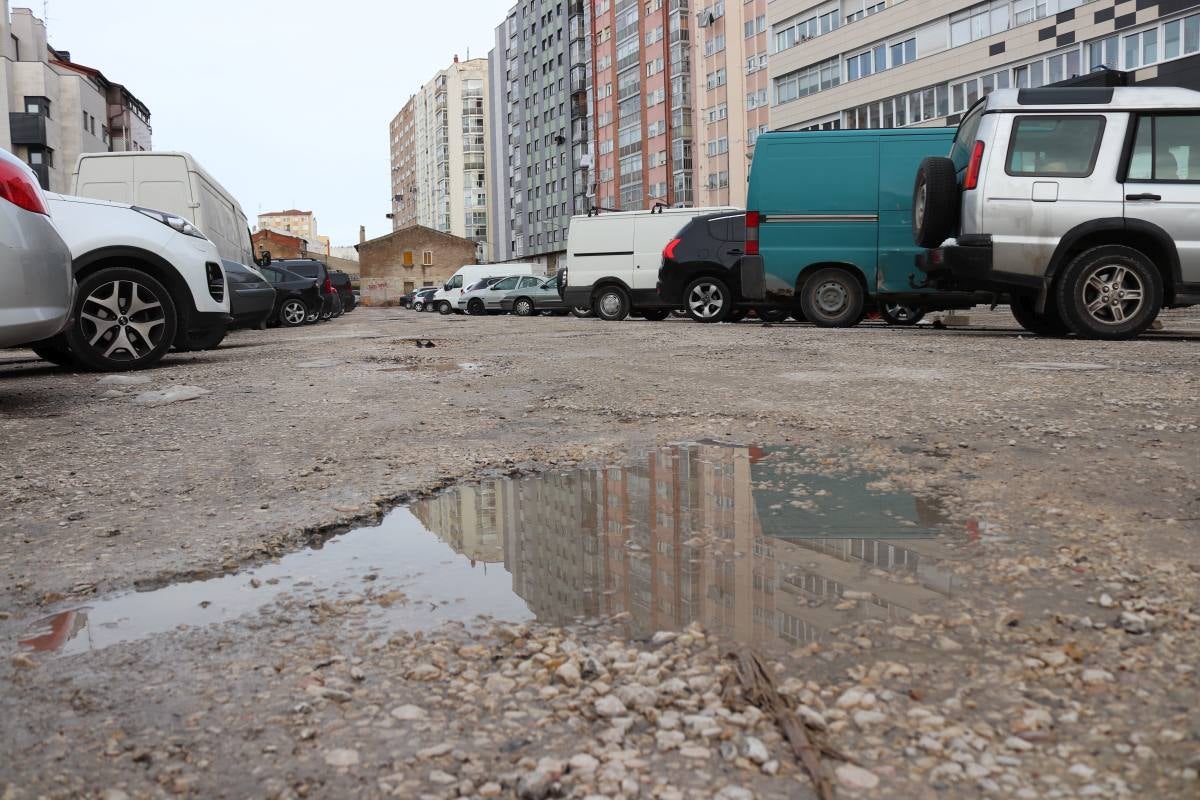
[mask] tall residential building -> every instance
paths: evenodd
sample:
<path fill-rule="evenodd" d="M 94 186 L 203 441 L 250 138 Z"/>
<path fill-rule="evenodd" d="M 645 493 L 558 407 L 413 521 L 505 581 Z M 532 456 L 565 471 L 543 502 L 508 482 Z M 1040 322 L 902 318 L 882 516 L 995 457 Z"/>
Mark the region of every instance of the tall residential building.
<path fill-rule="evenodd" d="M 392 175 L 393 229 L 416 224 L 469 239 L 477 243 L 477 256 L 481 261 L 490 259 L 487 154 L 489 122 L 486 111 L 488 60 L 476 59 L 460 62 L 456 55 L 454 62 L 417 91 L 389 125 Z"/>
<path fill-rule="evenodd" d="M 312 211 L 304 211 L 297 209 L 289 209 L 284 211 L 260 213 L 258 217 L 258 227 L 262 230 L 271 230 L 305 239 L 314 250 L 319 243 L 317 220 Z"/>
<path fill-rule="evenodd" d="M 769 88 L 768 69 L 767 0 L 718 0 L 698 11 L 692 58 L 697 117 L 694 160 L 696 167 L 696 206 L 731 205 L 741 207 L 745 205 L 750 161 L 757 136 L 768 129 Z"/>
<path fill-rule="evenodd" d="M 122 85 L 111 82 L 98 70 L 72 61 L 69 51 L 56 50 L 48 46 L 45 23 L 26 8 L 15 8 L 10 15 L 7 0 L 0 0 L 0 147 L 12 152 L 32 167 L 44 188 L 58 192 L 68 192 L 72 172 L 80 153 L 151 149 L 150 111 Z"/>
<path fill-rule="evenodd" d="M 1157 2 L 1122 0 L 1001 0 L 980 3 L 961 0 L 834 0 L 817 4 L 810 0 L 771 0 L 767 18 L 773 42 L 769 70 L 772 82 L 771 129 L 866 128 L 953 124 L 977 98 L 999 88 L 1037 87 L 1108 68 L 1130 72 L 1132 81 L 1196 86 L 1200 69 L 1187 59 L 1200 51 L 1200 0 L 1161 0 Z"/>
<path fill-rule="evenodd" d="M 590 206 L 591 133 L 588 70 L 588 4 L 577 0 L 521 0 L 496 30 L 496 45 L 489 55 L 490 84 L 491 150 L 495 157 L 490 165 L 494 260 L 538 260 L 553 270 L 559 254 L 565 251 L 569 217 L 574 213 L 585 213 Z"/>
<path fill-rule="evenodd" d="M 661 202 L 670 205 L 694 205 L 694 103 L 691 52 L 691 36 L 693 23 L 686 0 L 594 0 L 592 68 L 596 139 L 596 202 L 601 208 L 644 209 Z"/>

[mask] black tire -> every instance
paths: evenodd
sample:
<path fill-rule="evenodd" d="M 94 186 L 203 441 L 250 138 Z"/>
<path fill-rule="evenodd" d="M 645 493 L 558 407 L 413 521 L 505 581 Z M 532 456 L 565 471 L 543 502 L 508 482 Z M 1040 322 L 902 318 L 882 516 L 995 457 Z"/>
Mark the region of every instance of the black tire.
<path fill-rule="evenodd" d="M 749 315 L 749 309 L 741 308 L 734 308 L 726 318 L 725 322 L 732 323 L 740 322 Z"/>
<path fill-rule="evenodd" d="M 1048 297 L 1044 313 L 1040 314 L 1036 312 L 1036 295 L 1024 294 L 1017 294 L 1010 297 L 1010 310 L 1014 318 L 1023 329 L 1040 336 L 1055 337 L 1065 336 L 1070 330 L 1060 316 L 1054 297 Z"/>
<path fill-rule="evenodd" d="M 761 321 L 769 323 L 781 322 L 787 319 L 789 312 L 787 309 L 776 307 L 769 307 L 756 309 L 756 314 Z"/>
<path fill-rule="evenodd" d="M 480 298 L 473 298 L 468 301 L 466 310 L 467 314 L 474 315 L 484 315 L 486 310 L 484 304 Z"/>
<path fill-rule="evenodd" d="M 517 316 L 526 317 L 536 315 L 537 312 L 533 303 L 529 298 L 522 297 L 516 299 L 513 305 L 513 309 L 512 313 Z"/>
<path fill-rule="evenodd" d="M 175 349 L 180 352 L 190 352 L 212 350 L 217 348 L 226 336 L 227 331 L 224 325 L 203 331 L 190 331 L 181 337 L 181 341 L 176 344 Z"/>
<path fill-rule="evenodd" d="M 803 311 L 797 303 L 790 311 L 790 317 L 795 321 L 801 323 L 807 323 L 808 320 Z"/>
<path fill-rule="evenodd" d="M 734 308 L 734 297 L 727 284 L 719 278 L 704 276 L 690 282 L 684 290 L 685 309 L 692 320 L 703 323 L 718 323 L 726 320 Z"/>
<path fill-rule="evenodd" d="M 952 160 L 945 157 L 925 157 L 918 168 L 913 191 L 913 235 L 916 245 L 925 248 L 937 248 L 953 234 L 958 222 L 960 193 L 958 188 L 956 170 Z"/>
<path fill-rule="evenodd" d="M 307 304 L 301 298 L 288 298 L 281 305 L 277 319 L 280 324 L 286 327 L 295 327 L 305 324 L 310 314 Z"/>
<path fill-rule="evenodd" d="M 1138 250 L 1120 245 L 1105 245 L 1089 249 L 1072 260 L 1056 284 L 1055 293 L 1059 312 L 1066 325 L 1081 338 L 1109 340 L 1122 340 L 1134 338 L 1151 326 L 1160 312 L 1163 299 L 1163 280 L 1153 262 Z"/>
<path fill-rule="evenodd" d="M 165 287 L 153 276 L 134 268 L 114 267 L 100 270 L 83 279 L 78 286 L 71 322 L 63 332 L 69 349 L 83 367 L 98 371 L 119 371 L 143 369 L 155 365 L 174 343 L 178 324 L 175 302 Z"/>
<path fill-rule="evenodd" d="M 438 303 L 437 310 L 439 314 L 444 315 L 450 315 L 453 311 L 453 309 L 448 301 L 443 300 Z"/>
<path fill-rule="evenodd" d="M 572 315 L 578 318 L 588 318 L 594 316 L 594 313 L 590 307 L 575 306 L 571 308 L 569 312 Z"/>
<path fill-rule="evenodd" d="M 863 288 L 856 277 L 846 270 L 838 268 L 825 268 L 814 273 L 806 280 L 801 292 L 801 308 L 806 319 L 819 327 L 852 327 L 862 320 L 865 300 Z"/>
<path fill-rule="evenodd" d="M 628 317 L 630 310 L 629 298 L 625 290 L 621 286 L 610 285 L 597 290 L 593 296 L 592 310 L 595 316 L 606 321 L 621 321 Z"/>
<path fill-rule="evenodd" d="M 661 321 L 666 319 L 671 313 L 669 309 L 650 309 L 648 310 L 642 310 L 640 313 L 643 318 L 649 321 Z"/>
<path fill-rule="evenodd" d="M 34 343 L 30 347 L 39 357 L 58 366 L 70 369 L 78 369 L 79 365 L 78 361 L 70 350 L 65 338 L 61 333 L 51 338 Z"/>
<path fill-rule="evenodd" d="M 926 312 L 922 309 L 898 304 L 885 304 L 880 307 L 880 315 L 889 325 L 902 326 L 916 326 L 924 317 Z"/>

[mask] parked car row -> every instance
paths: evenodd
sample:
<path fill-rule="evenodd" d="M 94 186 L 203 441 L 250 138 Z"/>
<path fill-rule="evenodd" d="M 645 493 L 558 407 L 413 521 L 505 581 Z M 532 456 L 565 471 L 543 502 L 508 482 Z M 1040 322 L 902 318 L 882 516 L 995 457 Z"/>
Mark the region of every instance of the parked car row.
<path fill-rule="evenodd" d="M 245 219 L 235 200 L 184 154 L 132 153 L 82 155 L 75 176 L 75 186 L 107 197 L 66 195 L 43 192 L 30 168 L 6 151 L 0 150 L 0 341 L 0 347 L 26 345 L 51 363 L 100 371 L 143 369 L 158 362 L 169 350 L 202 350 L 217 347 L 231 328 L 302 324 L 335 317 L 356 306 L 349 276 L 310 259 L 271 262 L 269 253 L 255 260 Z M 172 209 L 146 208 L 150 197 Z"/>

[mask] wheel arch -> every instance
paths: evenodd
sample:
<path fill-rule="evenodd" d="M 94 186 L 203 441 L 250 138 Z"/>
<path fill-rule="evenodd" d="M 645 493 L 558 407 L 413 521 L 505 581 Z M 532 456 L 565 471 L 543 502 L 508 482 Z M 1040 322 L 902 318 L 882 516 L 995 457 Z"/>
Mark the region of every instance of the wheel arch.
<path fill-rule="evenodd" d="M 627 296 L 632 290 L 630 286 L 623 280 L 614 276 L 606 276 L 593 282 L 592 286 L 591 297 L 594 299 L 601 290 L 609 287 L 616 286 L 624 290 Z"/>
<path fill-rule="evenodd" d="M 176 307 L 176 313 L 180 329 L 184 328 L 189 314 L 197 313 L 193 297 L 184 279 L 172 265 L 160 256 L 144 249 L 128 246 L 115 246 L 97 249 L 73 259 L 73 270 L 77 281 L 81 281 L 101 270 L 112 267 L 137 268 L 152 276 L 165 286 L 171 295 Z"/>
<path fill-rule="evenodd" d="M 842 270 L 851 274 L 860 284 L 864 293 L 864 298 L 870 298 L 871 294 L 866 275 L 860 267 L 850 262 L 826 261 L 809 264 L 800 271 L 796 278 L 795 293 L 798 298 L 809 278 L 818 271 L 829 268 Z"/>
<path fill-rule="evenodd" d="M 1162 278 L 1164 306 L 1173 302 L 1177 285 L 1182 279 L 1181 264 L 1175 242 L 1164 229 L 1148 221 L 1116 217 L 1092 220 L 1075 227 L 1063 236 L 1051 259 L 1046 275 L 1048 285 L 1053 285 L 1061 273 L 1074 258 L 1092 248 L 1107 245 L 1125 246 L 1138 250 L 1149 258 Z"/>

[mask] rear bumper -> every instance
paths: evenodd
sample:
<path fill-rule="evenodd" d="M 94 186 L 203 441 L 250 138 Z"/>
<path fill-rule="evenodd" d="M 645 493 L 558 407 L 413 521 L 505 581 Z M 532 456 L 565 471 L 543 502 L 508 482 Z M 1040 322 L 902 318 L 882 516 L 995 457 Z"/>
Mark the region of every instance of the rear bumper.
<path fill-rule="evenodd" d="M 917 267 L 934 279 L 951 278 L 957 283 L 963 285 L 992 283 L 993 277 L 993 251 L 991 242 L 989 238 L 965 244 L 960 244 L 927 250 L 917 256 Z"/>
<path fill-rule="evenodd" d="M 562 291 L 562 297 L 565 304 L 570 308 L 582 307 L 591 308 L 592 286 L 580 287 L 567 286 Z"/>
<path fill-rule="evenodd" d="M 0 242 L 4 242 L 0 259 L 0 347 L 23 344 L 51 337 L 62 330 L 70 318 L 76 290 L 70 251 L 48 217 L 10 205 L 0 209 Z"/>

